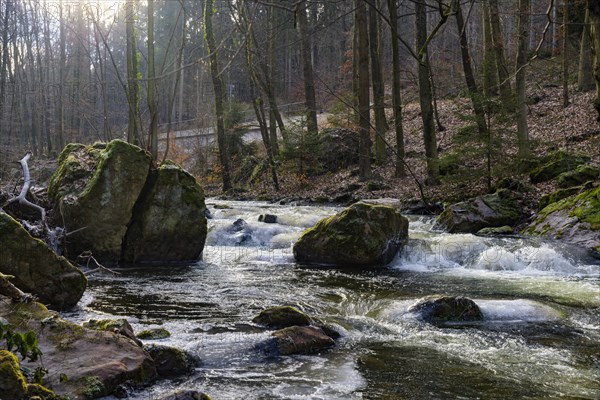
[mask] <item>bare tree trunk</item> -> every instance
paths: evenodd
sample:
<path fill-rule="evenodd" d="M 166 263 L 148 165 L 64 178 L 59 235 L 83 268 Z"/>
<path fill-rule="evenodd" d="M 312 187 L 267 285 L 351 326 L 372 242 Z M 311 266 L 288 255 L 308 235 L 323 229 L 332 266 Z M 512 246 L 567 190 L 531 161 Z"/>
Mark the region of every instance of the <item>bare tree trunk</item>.
<path fill-rule="evenodd" d="M 148 71 L 147 94 L 147 100 L 150 116 L 149 132 L 150 140 L 150 152 L 153 160 L 158 160 L 158 119 L 157 102 L 155 90 L 156 89 L 155 72 L 155 57 L 154 34 L 154 0 L 148 0 L 147 8 L 148 48 Z"/>
<path fill-rule="evenodd" d="M 358 58 L 357 62 L 358 70 L 358 90 L 359 132 L 359 178 L 364 181 L 370 178 L 372 173 L 371 168 L 370 110 L 369 93 L 369 51 L 367 17 L 365 0 L 355 0 L 355 27 L 357 34 L 357 39 L 358 45 L 356 51 Z"/>
<path fill-rule="evenodd" d="M 373 90 L 373 96 L 375 123 L 375 155 L 377 164 L 383 164 L 386 160 L 386 153 L 385 134 L 389 127 L 386 121 L 384 99 L 384 84 L 381 64 L 382 48 L 379 11 L 381 9 L 379 0 L 369 6 L 369 41 L 371 65 L 371 74 Z"/>
<path fill-rule="evenodd" d="M 311 58 L 311 43 L 308 30 L 307 11 L 307 1 L 298 2 L 296 9 L 297 21 L 299 30 L 301 46 L 304 81 L 307 128 L 308 133 L 316 135 L 318 133 L 316 100 L 314 79 Z"/>
<path fill-rule="evenodd" d="M 9 62 L 9 52 L 8 48 L 9 42 L 9 29 L 8 27 L 10 14 L 11 12 L 12 0 L 6 0 L 5 5 L 2 29 L 2 57 L 0 69 L 0 138 L 3 133 L 3 124 L 5 112 L 5 98 L 8 68 Z"/>
<path fill-rule="evenodd" d="M 439 183 L 439 163 L 437 151 L 437 145 L 436 134 L 434 124 L 434 113 L 432 103 L 432 94 L 431 83 L 426 53 L 428 48 L 425 47 L 427 40 L 427 23 L 426 4 L 418 0 L 415 4 L 415 39 L 417 52 L 424 55 L 418 61 L 418 72 L 419 94 L 421 113 L 423 124 L 423 136 L 427 166 L 428 180 L 428 184 L 435 185 Z"/>
<path fill-rule="evenodd" d="M 60 51 L 59 76 L 58 110 L 57 127 L 57 132 L 58 146 L 61 151 L 64 146 L 65 132 L 64 101 L 64 99 L 66 64 L 66 32 L 63 0 L 60 0 L 59 7 L 59 20 Z"/>
<path fill-rule="evenodd" d="M 579 67 L 578 68 L 578 91 L 588 91 L 594 89 L 594 79 L 592 71 L 592 55 L 590 38 L 589 15 L 589 11 L 586 9 L 585 21 L 580 42 Z"/>
<path fill-rule="evenodd" d="M 127 85 L 128 105 L 129 114 L 128 117 L 128 142 L 137 145 L 141 145 L 138 123 L 139 117 L 139 105 L 138 96 L 139 88 L 137 74 L 138 73 L 137 62 L 136 37 L 134 29 L 134 0 L 127 0 L 125 5 L 126 7 L 126 30 L 127 52 L 127 69 L 128 81 Z"/>
<path fill-rule="evenodd" d="M 600 123 L 600 1 L 596 0 L 587 0 L 588 11 L 589 15 L 589 21 L 590 37 L 592 46 L 593 62 L 593 74 L 596 86 L 596 97 L 593 103 L 598 115 L 597 119 Z"/>
<path fill-rule="evenodd" d="M 516 67 L 516 100 L 517 122 L 518 154 L 520 159 L 524 159 L 528 157 L 530 153 L 527 118 L 527 109 L 525 88 L 526 84 L 526 69 L 528 48 L 530 9 L 530 0 L 519 0 L 518 38 L 518 47 Z"/>
<path fill-rule="evenodd" d="M 397 5 L 395 0 L 387 0 L 391 32 L 392 62 L 392 66 L 393 70 L 392 75 L 392 95 L 394 119 L 394 125 L 396 140 L 396 152 L 395 175 L 397 177 L 405 176 L 404 159 L 405 154 L 403 128 L 402 104 L 401 95 L 401 83 L 400 52 L 398 36 L 398 26 Z"/>
<path fill-rule="evenodd" d="M 485 119 L 485 112 L 482 103 L 482 96 L 476 83 L 472 68 L 469 47 L 466 30 L 461 7 L 459 0 L 454 0 L 455 14 L 459 36 L 464 74 L 466 83 L 473 108 L 479 133 L 483 137 L 487 132 L 487 125 Z"/>
<path fill-rule="evenodd" d="M 569 104 L 568 77 L 569 69 L 569 62 L 567 53 L 568 49 L 568 36 L 569 14 L 569 9 L 567 0 L 563 0 L 563 20 L 562 51 L 562 55 L 563 59 L 562 62 L 563 86 L 563 90 L 562 97 L 563 107 L 567 107 Z"/>
<path fill-rule="evenodd" d="M 493 97 L 498 95 L 498 78 L 496 68 L 496 55 L 494 51 L 490 17 L 489 0 L 484 0 L 482 4 L 482 18 L 483 32 L 484 54 L 483 68 L 484 80 L 483 89 L 484 87 L 484 95 L 488 98 Z"/>
<path fill-rule="evenodd" d="M 490 10 L 490 17 L 494 50 L 496 54 L 496 67 L 498 76 L 500 96 L 503 105 L 506 110 L 513 110 L 512 91 L 510 81 L 510 76 L 505 58 L 504 49 L 504 42 L 500 22 L 498 4 L 498 0 L 489 0 Z"/>
<path fill-rule="evenodd" d="M 224 83 L 220 74 L 217 50 L 214 37 L 212 25 L 213 5 L 213 0 L 206 0 L 204 12 L 205 38 L 209 53 L 209 57 L 211 73 L 213 83 L 215 107 L 215 111 L 217 122 L 217 140 L 219 151 L 219 156 L 222 169 L 223 191 L 227 191 L 231 189 L 231 182 L 224 126 L 224 108 L 223 104 L 225 96 Z"/>

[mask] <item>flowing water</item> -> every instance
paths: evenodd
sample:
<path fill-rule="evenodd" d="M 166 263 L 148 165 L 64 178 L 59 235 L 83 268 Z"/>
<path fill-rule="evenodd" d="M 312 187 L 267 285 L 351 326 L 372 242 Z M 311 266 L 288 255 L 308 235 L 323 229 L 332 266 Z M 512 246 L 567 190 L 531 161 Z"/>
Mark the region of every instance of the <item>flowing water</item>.
<path fill-rule="evenodd" d="M 207 201 L 213 217 L 209 222 L 209 233 L 202 263 L 181 267 L 152 267 L 121 269 L 121 275 L 93 275 L 80 309 L 66 316 L 78 322 L 88 318 L 127 317 L 136 330 L 160 327 L 170 330 L 172 337 L 155 342 L 185 349 L 202 360 L 192 375 L 173 381 L 164 380 L 149 388 L 132 392 L 131 399 L 152 399 L 180 389 L 202 390 L 216 399 L 600 399 L 600 265 L 579 250 L 535 239 L 482 237 L 466 234 L 449 234 L 432 231 L 432 218 L 410 217 L 410 240 L 400 255 L 386 268 L 359 270 L 305 267 L 294 263 L 291 246 L 303 230 L 340 209 L 325 207 L 277 205 L 254 202 L 211 201 Z M 272 333 L 251 323 L 253 316 L 272 305 L 294 305 L 334 326 L 342 335 L 335 348 L 319 354 L 277 357 L 263 353 L 260 346 Z M 439 327 L 422 322 L 407 310 L 419 299 L 434 294 L 467 296 L 477 301 L 485 317 L 484 323 Z M 276 225 L 258 222 L 258 215 L 268 213 L 279 216 Z"/>

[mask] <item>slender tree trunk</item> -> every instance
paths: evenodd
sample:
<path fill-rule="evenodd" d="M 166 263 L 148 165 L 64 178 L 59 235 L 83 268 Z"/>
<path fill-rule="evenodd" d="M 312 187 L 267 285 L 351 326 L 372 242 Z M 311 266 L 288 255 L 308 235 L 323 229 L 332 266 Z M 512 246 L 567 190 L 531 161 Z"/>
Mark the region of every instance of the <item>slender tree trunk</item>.
<path fill-rule="evenodd" d="M 490 17 L 492 33 L 493 44 L 496 55 L 496 67 L 498 76 L 500 97 L 503 105 L 506 110 L 513 110 L 512 91 L 510 82 L 510 78 L 504 53 L 504 41 L 501 28 L 498 5 L 498 0 L 489 0 L 490 10 Z"/>
<path fill-rule="evenodd" d="M 596 97 L 593 103 L 598 115 L 597 119 L 600 123 L 600 0 L 587 0 L 589 18 L 590 40 L 591 38 L 593 61 L 593 72 L 596 88 Z"/>
<path fill-rule="evenodd" d="M 585 21 L 580 42 L 579 67 L 578 68 L 578 91 L 588 91 L 594 89 L 594 79 L 592 71 L 592 55 L 590 38 L 589 17 L 589 11 L 586 9 Z"/>
<path fill-rule="evenodd" d="M 401 90 L 401 79 L 400 52 L 398 36 L 398 21 L 397 5 L 395 0 L 387 0 L 391 32 L 392 64 L 392 94 L 394 121 L 394 125 L 396 141 L 396 152 L 395 175 L 397 177 L 405 176 L 404 160 L 405 154 L 404 144 L 403 125 Z"/>
<path fill-rule="evenodd" d="M 209 54 L 210 67 L 214 91 L 215 111 L 217 122 L 217 140 L 219 151 L 219 156 L 222 169 L 223 191 L 227 191 L 231 189 L 231 182 L 224 126 L 224 106 L 223 106 L 225 95 L 224 83 L 220 74 L 217 49 L 215 42 L 212 24 L 213 6 L 213 0 L 206 0 L 204 12 L 205 38 Z"/>
<path fill-rule="evenodd" d="M 432 91 L 428 65 L 427 50 L 425 46 L 427 39 L 427 23 L 426 4 L 418 0 L 415 4 L 415 39 L 417 52 L 420 53 L 424 50 L 423 56 L 418 63 L 419 98 L 423 125 L 423 134 L 428 176 L 428 184 L 435 185 L 439 183 L 439 163 L 437 151 L 437 143 L 434 122 L 434 114 L 432 102 Z"/>
<path fill-rule="evenodd" d="M 3 134 L 3 126 L 4 116 L 6 111 L 4 106 L 5 104 L 5 98 L 7 82 L 7 76 L 9 61 L 9 52 L 8 48 L 9 42 L 9 30 L 8 26 L 9 22 L 9 17 L 11 12 L 12 0 L 6 0 L 3 18 L 2 41 L 2 54 L 0 70 L 0 138 Z"/>
<path fill-rule="evenodd" d="M 358 87 L 359 135 L 359 176 L 361 180 L 368 180 L 371 176 L 371 150 L 370 127 L 369 77 L 369 53 L 368 32 L 367 15 L 366 11 L 365 0 L 355 0 L 355 27 L 357 34 L 357 45 Z"/>
<path fill-rule="evenodd" d="M 529 145 L 528 127 L 527 120 L 527 109 L 525 88 L 526 84 L 526 68 L 528 48 L 530 9 L 530 0 L 519 0 L 518 39 L 518 47 L 516 67 L 516 100 L 517 122 L 518 154 L 520 159 L 524 159 L 528 157 L 530 152 Z"/>
<path fill-rule="evenodd" d="M 147 8 L 148 48 L 148 71 L 147 94 L 147 100 L 150 116 L 149 132 L 150 142 L 150 152 L 153 160 L 158 160 L 158 115 L 156 94 L 155 67 L 154 25 L 154 0 L 148 0 Z"/>
<path fill-rule="evenodd" d="M 126 8 L 126 31 L 127 53 L 127 69 L 128 81 L 127 85 L 128 105 L 128 142 L 137 145 L 141 145 L 138 123 L 139 117 L 139 101 L 138 99 L 139 89 L 137 73 L 138 73 L 137 62 L 137 53 L 136 38 L 134 25 L 135 17 L 134 0 L 127 0 L 125 4 Z"/>
<path fill-rule="evenodd" d="M 307 1 L 301 1 L 296 8 L 297 21 L 299 30 L 301 46 L 303 71 L 304 78 L 305 100 L 307 124 L 307 130 L 309 134 L 314 135 L 318 133 L 316 100 L 312 61 L 311 60 L 311 42 L 308 30 L 307 11 Z"/>
<path fill-rule="evenodd" d="M 484 76 L 483 85 L 485 97 L 490 98 L 498 95 L 498 79 L 496 69 L 496 55 L 494 51 L 490 17 L 489 0 L 484 0 L 482 4 L 482 15 L 483 37 L 484 51 L 483 72 Z"/>
<path fill-rule="evenodd" d="M 485 119 L 485 113 L 482 101 L 482 96 L 476 83 L 472 67 L 468 41 L 467 36 L 466 29 L 463 17 L 461 5 L 459 0 L 455 0 L 454 4 L 455 10 L 455 14 L 459 36 L 464 74 L 466 83 L 473 108 L 479 133 L 483 138 L 487 131 L 487 125 Z"/>
<path fill-rule="evenodd" d="M 369 6 L 369 40 L 371 67 L 371 74 L 373 90 L 373 96 L 375 123 L 375 155 L 377 164 L 383 164 L 386 160 L 386 153 L 385 134 L 389 127 L 386 121 L 384 99 L 384 85 L 382 68 L 381 64 L 382 48 L 379 11 L 381 9 L 379 0 Z"/>
<path fill-rule="evenodd" d="M 562 95 L 563 107 L 567 107 L 569 104 L 568 75 L 569 71 L 569 62 L 567 53 L 568 49 L 568 36 L 569 14 L 569 9 L 567 0 L 563 0 L 563 21 L 562 50 L 562 54 L 563 60 L 562 64 L 563 84 L 563 91 Z"/>
<path fill-rule="evenodd" d="M 66 62 L 66 32 L 63 0 L 60 0 L 59 7 L 59 25 L 60 47 L 59 79 L 58 107 L 57 130 L 57 134 L 58 146 L 61 151 L 64 146 L 65 132 L 64 99 L 65 84 Z"/>

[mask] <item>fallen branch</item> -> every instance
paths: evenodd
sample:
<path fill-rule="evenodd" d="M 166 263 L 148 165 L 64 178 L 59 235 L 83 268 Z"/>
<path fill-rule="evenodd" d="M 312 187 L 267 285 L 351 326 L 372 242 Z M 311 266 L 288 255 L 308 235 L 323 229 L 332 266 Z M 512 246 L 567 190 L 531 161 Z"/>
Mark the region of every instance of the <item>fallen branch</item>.
<path fill-rule="evenodd" d="M 84 272 L 85 275 L 89 275 L 99 270 L 104 270 L 111 273 L 116 275 L 120 275 L 120 273 L 112 270 L 106 267 L 101 264 L 95 259 L 90 251 L 85 251 L 77 257 L 77 263 L 81 265 L 81 261 L 85 262 L 85 266 L 88 270 Z M 90 267 L 90 262 L 93 262 L 93 269 L 89 269 Z"/>
<path fill-rule="evenodd" d="M 33 153 L 27 152 L 26 154 L 19 162 L 22 168 L 24 177 L 24 183 L 20 193 L 18 196 L 8 200 L 2 207 L 3 208 L 12 203 L 17 202 L 22 205 L 32 208 L 40 212 L 43 226 L 47 231 L 46 216 L 46 212 L 44 208 L 38 205 L 31 203 L 26 197 L 30 189 L 31 185 L 31 179 L 29 169 L 27 163 Z"/>
<path fill-rule="evenodd" d="M 4 274 L 0 273 L 0 294 L 10 298 L 13 302 L 28 302 L 36 300 L 35 296 L 25 293 L 15 286 L 8 280 L 14 278 L 14 276 Z"/>

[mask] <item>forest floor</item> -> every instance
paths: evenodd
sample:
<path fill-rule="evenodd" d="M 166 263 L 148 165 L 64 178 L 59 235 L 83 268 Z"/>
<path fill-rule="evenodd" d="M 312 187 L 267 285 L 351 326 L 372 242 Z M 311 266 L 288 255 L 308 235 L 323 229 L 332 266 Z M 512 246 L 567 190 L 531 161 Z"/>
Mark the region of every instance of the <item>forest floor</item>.
<path fill-rule="evenodd" d="M 487 147 L 481 143 L 465 142 L 464 127 L 473 123 L 465 115 L 470 113 L 470 101 L 464 97 L 437 101 L 440 122 L 446 129 L 437 133 L 439 156 L 460 164 L 457 173 L 443 176 L 438 186 L 425 185 L 426 167 L 421 128 L 422 124 L 418 102 L 407 103 L 403 108 L 406 163 L 414 174 L 399 178 L 394 177 L 394 154 L 388 149 L 388 161 L 380 165 L 373 165 L 373 178 L 367 182 L 359 180 L 357 167 L 331 172 L 316 176 L 308 176 L 281 171 L 280 176 L 281 190 L 275 191 L 267 175 L 258 183 L 225 197 L 239 199 L 256 199 L 272 201 L 319 203 L 345 203 L 358 199 L 383 198 L 396 198 L 406 201 L 420 199 L 419 183 L 428 201 L 454 202 L 488 192 Z M 555 150 L 562 150 L 572 153 L 579 153 L 590 157 L 592 163 L 600 165 L 600 126 L 596 120 L 596 113 L 592 106 L 593 92 L 581 93 L 570 88 L 570 104 L 564 108 L 562 104 L 562 89 L 554 85 L 537 85 L 528 91 L 528 121 L 532 152 L 532 159 L 537 159 Z M 491 146 L 490 171 L 492 187 L 505 177 L 530 184 L 528 174 L 516 167 L 516 121 L 510 117 L 496 117 L 489 123 L 495 144 Z M 528 195 L 531 199 L 532 212 L 541 196 L 556 189 L 552 181 L 532 186 Z M 221 196 L 219 183 L 204 182 L 208 196 Z M 395 143 L 394 131 L 388 131 L 386 137 L 387 143 Z M 328 127 L 325 120 L 320 128 Z"/>

